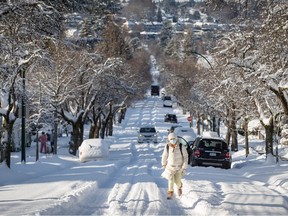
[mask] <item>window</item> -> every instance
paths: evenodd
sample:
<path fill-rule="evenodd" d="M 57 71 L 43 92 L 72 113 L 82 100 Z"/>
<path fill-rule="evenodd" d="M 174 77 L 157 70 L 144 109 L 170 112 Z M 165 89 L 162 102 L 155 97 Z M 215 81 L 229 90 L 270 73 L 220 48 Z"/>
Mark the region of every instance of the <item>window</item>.
<path fill-rule="evenodd" d="M 140 132 L 145 133 L 155 133 L 156 132 L 155 128 L 142 128 L 141 127 Z"/>
<path fill-rule="evenodd" d="M 227 150 L 228 148 L 226 143 L 220 140 L 212 140 L 208 139 L 204 139 L 200 141 L 199 146 L 201 148 L 211 149 L 220 150 Z"/>

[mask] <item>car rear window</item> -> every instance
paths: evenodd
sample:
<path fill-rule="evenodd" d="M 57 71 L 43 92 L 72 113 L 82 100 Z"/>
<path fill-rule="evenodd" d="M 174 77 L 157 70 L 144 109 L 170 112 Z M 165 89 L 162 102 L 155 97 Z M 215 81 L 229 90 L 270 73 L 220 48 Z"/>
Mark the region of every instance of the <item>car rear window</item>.
<path fill-rule="evenodd" d="M 142 132 L 147 133 L 155 133 L 156 132 L 155 128 L 140 128 L 140 132 L 141 132 L 144 133 Z"/>
<path fill-rule="evenodd" d="M 165 95 L 164 100 L 171 100 L 171 97 L 170 96 L 166 96 Z"/>
<path fill-rule="evenodd" d="M 228 148 L 227 144 L 224 142 L 220 140 L 212 140 L 208 139 L 204 139 L 199 142 L 199 147 L 202 148 L 208 149 L 223 150 L 227 150 Z"/>

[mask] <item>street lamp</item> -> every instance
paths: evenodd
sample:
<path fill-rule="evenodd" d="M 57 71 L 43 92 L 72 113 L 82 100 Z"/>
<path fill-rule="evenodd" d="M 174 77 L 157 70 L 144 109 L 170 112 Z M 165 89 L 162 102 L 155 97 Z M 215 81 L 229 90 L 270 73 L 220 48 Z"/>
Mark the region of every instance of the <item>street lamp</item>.
<path fill-rule="evenodd" d="M 27 69 L 23 68 L 22 68 L 21 72 L 22 84 L 22 111 L 22 117 L 21 134 L 22 139 L 21 148 L 21 163 L 25 163 L 26 161 L 26 148 L 25 150 L 26 144 L 26 137 L 25 124 L 26 112 L 25 95 L 25 70 Z"/>
<path fill-rule="evenodd" d="M 50 134 L 54 137 L 52 138 L 54 143 L 53 146 L 54 144 L 53 149 L 53 154 L 57 154 L 57 149 L 58 145 L 57 141 L 58 135 L 58 128 L 59 120 L 57 112 L 57 110 L 55 110 L 54 113 L 54 133 L 52 134 Z"/>

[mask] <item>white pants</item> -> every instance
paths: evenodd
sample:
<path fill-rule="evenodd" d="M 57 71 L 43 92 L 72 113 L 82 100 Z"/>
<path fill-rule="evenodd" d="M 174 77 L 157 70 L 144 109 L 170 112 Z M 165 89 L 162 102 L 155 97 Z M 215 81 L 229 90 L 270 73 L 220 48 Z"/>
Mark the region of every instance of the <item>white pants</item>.
<path fill-rule="evenodd" d="M 182 181 L 181 183 L 182 175 L 182 171 L 180 170 L 176 172 L 168 182 L 168 191 L 174 191 L 174 185 L 175 183 L 178 189 L 182 187 Z"/>

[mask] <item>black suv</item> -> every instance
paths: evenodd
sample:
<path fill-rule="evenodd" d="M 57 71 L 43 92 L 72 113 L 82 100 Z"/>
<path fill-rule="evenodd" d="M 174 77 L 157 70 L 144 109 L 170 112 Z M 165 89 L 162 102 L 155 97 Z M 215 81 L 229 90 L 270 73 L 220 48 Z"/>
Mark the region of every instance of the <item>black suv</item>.
<path fill-rule="evenodd" d="M 190 164 L 193 166 L 207 166 L 220 167 L 226 169 L 230 169 L 231 167 L 232 159 L 227 143 L 222 138 L 218 137 L 208 137 L 198 136 L 193 143 L 191 147 L 192 151 L 190 157 Z"/>
<path fill-rule="evenodd" d="M 178 117 L 174 114 L 166 114 L 164 118 L 164 122 L 178 123 L 177 118 Z"/>

